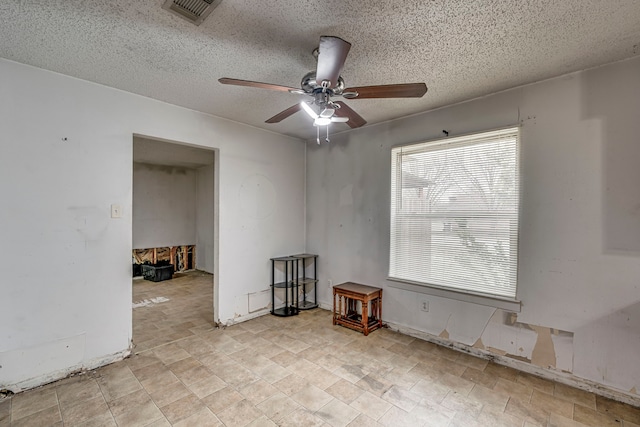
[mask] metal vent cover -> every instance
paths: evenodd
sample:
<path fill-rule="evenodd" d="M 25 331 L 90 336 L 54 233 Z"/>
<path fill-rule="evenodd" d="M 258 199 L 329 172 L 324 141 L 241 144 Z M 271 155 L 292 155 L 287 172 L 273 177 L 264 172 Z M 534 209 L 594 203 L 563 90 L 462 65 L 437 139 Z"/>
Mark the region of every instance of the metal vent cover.
<path fill-rule="evenodd" d="M 219 4 L 222 0 L 166 0 L 163 5 L 162 8 L 175 14 L 183 18 L 196 25 L 200 25 L 204 20 Z"/>

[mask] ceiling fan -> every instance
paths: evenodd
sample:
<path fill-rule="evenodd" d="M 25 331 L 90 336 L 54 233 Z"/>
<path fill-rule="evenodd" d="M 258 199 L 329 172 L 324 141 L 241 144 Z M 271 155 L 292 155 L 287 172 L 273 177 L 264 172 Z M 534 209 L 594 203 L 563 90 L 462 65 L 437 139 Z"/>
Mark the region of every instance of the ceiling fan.
<path fill-rule="evenodd" d="M 291 87 L 259 82 L 228 78 L 220 78 L 219 83 L 226 84 L 267 89 L 311 96 L 313 100 L 296 104 L 268 119 L 265 123 L 277 123 L 303 109 L 308 115 L 314 119 L 314 124 L 317 128 L 317 142 L 320 143 L 319 134 L 319 129 L 322 125 L 327 127 L 327 137 L 325 141 L 329 142 L 328 135 L 328 124 L 335 122 L 343 122 L 352 128 L 362 127 L 367 121 L 342 101 L 334 101 L 332 97 L 342 97 L 350 100 L 380 98 L 421 98 L 427 91 L 426 83 L 412 83 L 366 86 L 345 88 L 345 84 L 341 74 L 347 56 L 351 47 L 350 43 L 340 38 L 331 36 L 321 36 L 319 46 L 313 53 L 317 60 L 317 69 L 309 72 L 302 79 L 300 89 Z"/>

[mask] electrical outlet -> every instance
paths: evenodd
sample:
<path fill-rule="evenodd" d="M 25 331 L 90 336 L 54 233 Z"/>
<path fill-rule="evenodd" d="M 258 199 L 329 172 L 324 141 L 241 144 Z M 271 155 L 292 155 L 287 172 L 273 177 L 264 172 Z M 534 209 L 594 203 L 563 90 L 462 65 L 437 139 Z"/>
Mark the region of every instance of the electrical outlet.
<path fill-rule="evenodd" d="M 427 300 L 422 300 L 420 303 L 420 310 L 426 312 L 430 311 L 429 310 L 429 301 Z"/>

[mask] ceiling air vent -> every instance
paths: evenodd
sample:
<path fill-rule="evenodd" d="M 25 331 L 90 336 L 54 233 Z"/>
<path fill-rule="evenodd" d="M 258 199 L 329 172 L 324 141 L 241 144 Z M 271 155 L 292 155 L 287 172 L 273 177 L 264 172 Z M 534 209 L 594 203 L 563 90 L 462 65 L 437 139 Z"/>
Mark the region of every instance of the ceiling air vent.
<path fill-rule="evenodd" d="M 209 14 L 217 7 L 221 0 L 166 0 L 162 7 L 162 8 L 171 12 L 183 18 L 196 25 L 200 25 Z"/>

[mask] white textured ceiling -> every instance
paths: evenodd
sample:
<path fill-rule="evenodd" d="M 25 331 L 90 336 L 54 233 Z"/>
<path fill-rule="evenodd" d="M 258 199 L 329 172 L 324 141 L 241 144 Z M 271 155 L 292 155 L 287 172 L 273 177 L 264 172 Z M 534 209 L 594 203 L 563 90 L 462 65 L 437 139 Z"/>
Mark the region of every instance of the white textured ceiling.
<path fill-rule="evenodd" d="M 351 100 L 346 102 L 371 124 L 485 95 L 493 92 L 640 54 L 640 2 L 636 0 L 525 0 L 517 1 L 477 0 L 358 0 L 224 0 L 198 28 L 160 8 L 164 0 L 1 0 L 0 5 L 0 57 L 51 70 L 266 129 L 306 139 L 316 135 L 310 119 L 300 112 L 278 124 L 264 124 L 266 119 L 305 98 L 299 95 L 218 84 L 219 77 L 229 77 L 297 87 L 303 75 L 316 67 L 312 53 L 321 35 L 339 36 L 353 44 L 342 74 L 347 87 L 424 81 L 430 89 L 422 99 Z M 349 129 L 345 124 L 333 124 L 333 132 Z"/>

